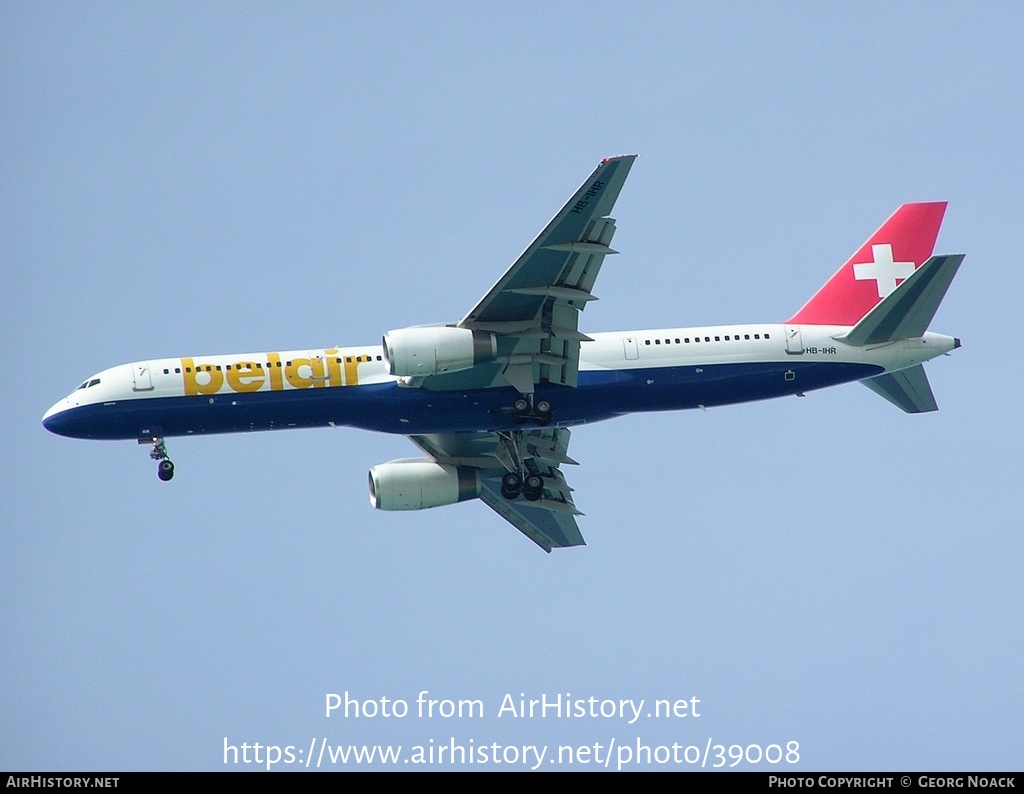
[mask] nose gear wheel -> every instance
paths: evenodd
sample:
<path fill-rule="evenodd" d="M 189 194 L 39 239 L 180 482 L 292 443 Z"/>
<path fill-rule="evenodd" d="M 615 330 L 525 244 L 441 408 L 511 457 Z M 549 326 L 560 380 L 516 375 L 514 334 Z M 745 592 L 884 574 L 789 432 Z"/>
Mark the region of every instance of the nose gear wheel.
<path fill-rule="evenodd" d="M 150 459 L 158 462 L 158 476 L 161 481 L 168 481 L 172 479 L 174 475 L 174 463 L 169 459 L 164 440 L 162 437 L 155 437 L 150 439 L 140 439 L 138 443 L 151 443 L 153 447 L 149 454 Z"/>

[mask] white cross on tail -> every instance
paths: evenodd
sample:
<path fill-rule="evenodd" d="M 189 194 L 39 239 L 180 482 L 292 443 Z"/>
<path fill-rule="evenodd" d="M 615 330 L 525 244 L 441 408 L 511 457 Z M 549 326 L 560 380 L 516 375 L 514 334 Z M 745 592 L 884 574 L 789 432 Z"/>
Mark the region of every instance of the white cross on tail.
<path fill-rule="evenodd" d="M 876 280 L 879 298 L 884 298 L 893 292 L 901 281 L 913 274 L 915 270 L 915 262 L 894 262 L 891 244 L 872 245 L 873 262 L 867 263 L 854 264 L 854 275 L 856 280 Z"/>

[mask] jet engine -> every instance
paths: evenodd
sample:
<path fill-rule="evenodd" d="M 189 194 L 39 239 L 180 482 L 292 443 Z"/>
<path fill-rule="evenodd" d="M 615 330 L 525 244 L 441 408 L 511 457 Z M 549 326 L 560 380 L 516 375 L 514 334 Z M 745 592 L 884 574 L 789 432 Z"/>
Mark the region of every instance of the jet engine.
<path fill-rule="evenodd" d="M 497 341 L 493 333 L 451 326 L 420 326 L 388 331 L 384 336 L 382 342 L 390 373 L 397 376 L 425 376 L 468 369 L 478 364 L 493 361 L 497 354 Z"/>
<path fill-rule="evenodd" d="M 369 471 L 370 502 L 377 509 L 393 511 L 422 509 L 445 505 L 476 498 L 480 495 L 479 469 L 471 467 L 444 465 L 430 459 L 402 459 L 374 466 Z"/>

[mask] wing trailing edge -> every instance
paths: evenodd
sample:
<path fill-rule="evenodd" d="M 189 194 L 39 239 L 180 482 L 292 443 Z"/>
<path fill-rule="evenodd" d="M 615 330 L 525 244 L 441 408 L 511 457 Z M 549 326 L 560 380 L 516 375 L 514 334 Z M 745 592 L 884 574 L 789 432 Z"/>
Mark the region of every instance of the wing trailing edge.
<path fill-rule="evenodd" d="M 571 504 L 555 502 L 549 503 L 545 500 L 535 503 L 520 501 L 509 501 L 502 496 L 497 481 L 488 479 L 482 482 L 481 500 L 546 552 L 550 553 L 553 548 L 564 548 L 587 545 L 574 518 L 579 514 Z"/>

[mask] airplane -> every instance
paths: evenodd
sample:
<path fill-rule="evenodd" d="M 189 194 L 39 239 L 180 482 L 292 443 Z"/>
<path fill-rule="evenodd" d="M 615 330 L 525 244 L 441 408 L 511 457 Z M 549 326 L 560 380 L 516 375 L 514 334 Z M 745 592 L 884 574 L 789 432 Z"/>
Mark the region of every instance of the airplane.
<path fill-rule="evenodd" d="M 544 550 L 586 545 L 576 519 L 580 515 L 561 467 L 577 463 L 567 454 L 572 427 L 630 413 L 702 408 L 794 395 L 857 380 L 907 413 L 933 412 L 937 406 L 922 363 L 961 346 L 960 339 L 927 331 L 964 255 L 932 255 L 946 202 L 903 204 L 793 316 L 784 322 L 589 333 L 579 331 L 579 315 L 595 297 L 593 289 L 617 225 L 610 213 L 637 155 L 606 157 L 531 244 L 459 322 L 388 330 L 379 345 L 156 359 L 120 365 L 95 374 L 44 413 L 43 426 L 58 435 L 88 439 L 130 439 L 149 446 L 161 481 L 174 477 L 165 441 L 169 437 L 296 428 L 348 426 L 407 436 L 426 455 L 372 466 L 368 474 L 371 505 L 381 510 L 419 510 L 478 498 Z"/>

